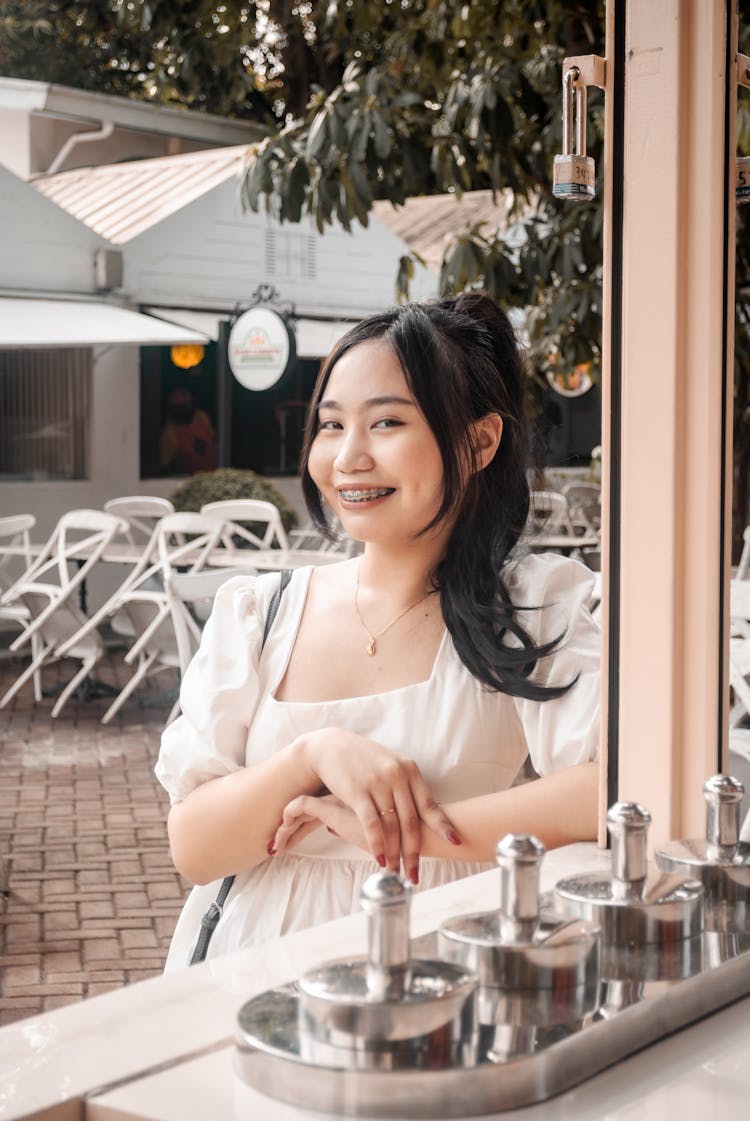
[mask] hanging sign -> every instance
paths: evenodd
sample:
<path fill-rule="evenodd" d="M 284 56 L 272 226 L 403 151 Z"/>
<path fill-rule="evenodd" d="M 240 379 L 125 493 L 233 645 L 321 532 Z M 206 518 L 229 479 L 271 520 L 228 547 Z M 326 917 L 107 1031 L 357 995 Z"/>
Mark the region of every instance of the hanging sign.
<path fill-rule="evenodd" d="M 228 363 L 235 377 L 245 388 L 256 391 L 267 389 L 278 382 L 286 370 L 293 352 L 293 338 L 286 322 L 278 313 L 267 307 L 254 307 L 240 315 L 231 329 L 228 342 Z"/>

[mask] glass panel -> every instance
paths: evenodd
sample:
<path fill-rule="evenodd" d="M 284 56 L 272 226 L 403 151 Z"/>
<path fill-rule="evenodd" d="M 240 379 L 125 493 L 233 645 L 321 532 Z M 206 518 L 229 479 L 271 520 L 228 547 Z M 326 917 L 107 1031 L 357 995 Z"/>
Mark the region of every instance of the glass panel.
<path fill-rule="evenodd" d="M 744 783 L 747 791 L 743 804 L 744 814 L 750 807 L 750 205 L 737 205 L 736 216 L 734 401 L 733 432 L 731 563 L 729 658 L 729 772 Z M 737 109 L 737 157 L 750 157 L 750 90 L 738 86 Z M 750 55 L 750 0 L 742 0 L 739 6 L 739 52 Z"/>

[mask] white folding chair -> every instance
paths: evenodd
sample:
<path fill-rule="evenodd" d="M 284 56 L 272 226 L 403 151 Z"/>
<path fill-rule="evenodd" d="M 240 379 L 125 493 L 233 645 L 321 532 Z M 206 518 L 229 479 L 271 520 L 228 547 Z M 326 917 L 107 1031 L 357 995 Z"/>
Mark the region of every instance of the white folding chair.
<path fill-rule="evenodd" d="M 17 556 L 7 554 L 0 556 L 0 592 L 8 589 L 14 582 L 10 575 L 14 566 L 13 561 L 20 562 L 24 569 L 28 570 L 33 561 L 31 548 L 30 531 L 36 524 L 36 518 L 29 514 L 0 517 L 0 541 L 4 546 L 21 550 Z M 27 607 L 20 602 L 0 608 L 0 621 L 10 621 L 24 628 L 30 621 L 30 615 Z M 33 675 L 34 700 L 38 702 L 42 699 L 41 675 L 38 669 Z M 38 636 L 34 634 L 31 640 L 32 659 L 36 657 L 41 649 Z"/>
<path fill-rule="evenodd" d="M 80 631 L 60 646 L 59 653 L 66 653 L 68 648 L 106 620 L 117 617 L 128 593 L 137 590 L 141 593 L 148 591 L 158 593 L 163 591 L 165 574 L 178 567 L 190 572 L 199 572 L 205 567 L 212 552 L 218 547 L 222 528 L 221 522 L 192 512 L 178 512 L 164 516 L 157 524 L 138 561 L 127 575 L 121 585 L 99 609 L 85 622 Z M 118 633 L 127 638 L 136 636 L 139 632 L 130 625 L 117 627 Z"/>
<path fill-rule="evenodd" d="M 734 696 L 729 715 L 730 739 L 732 733 L 750 714 L 750 684 L 748 680 L 750 676 L 750 581 L 733 579 L 730 582 L 730 628 L 729 651 L 729 677 Z M 739 750 L 740 754 L 747 753 Z"/>
<path fill-rule="evenodd" d="M 270 549 L 276 544 L 282 549 L 289 549 L 289 541 L 278 510 L 272 503 L 261 500 L 247 499 L 238 499 L 214 502 L 204 505 L 201 509 L 201 515 L 222 521 L 221 539 L 225 548 L 235 556 L 238 564 L 242 564 L 242 551 L 248 547 L 259 549 Z"/>
<path fill-rule="evenodd" d="M 39 645 L 29 664 L 0 700 L 0 708 L 4 707 L 37 671 L 62 657 L 59 647 L 66 645 L 65 655 L 81 662 L 80 668 L 62 691 L 52 710 L 53 718 L 58 715 L 69 698 L 91 673 L 105 649 L 96 628 L 89 629 L 81 639 L 77 637 L 88 621 L 75 601 L 77 592 L 114 537 L 125 532 L 126 524 L 122 519 L 102 511 L 84 509 L 71 511 L 61 517 L 52 535 L 39 556 L 26 571 L 0 598 L 0 606 L 22 605 L 29 611 L 29 620 L 22 633 L 9 647 L 17 651 L 27 642 L 37 637 Z"/>
<path fill-rule="evenodd" d="M 156 496 L 137 495 L 135 496 L 125 496 L 111 499 L 104 503 L 104 510 L 123 518 L 128 523 L 127 538 L 132 545 L 145 545 L 150 539 L 157 522 L 165 516 L 174 513 L 173 504 L 168 499 Z"/>
<path fill-rule="evenodd" d="M 735 570 L 734 579 L 739 580 L 743 580 L 747 579 L 750 568 L 750 525 L 745 527 L 743 534 L 743 547 L 736 571 Z"/>
<path fill-rule="evenodd" d="M 573 528 L 570 522 L 568 510 L 568 502 L 563 494 L 555 491 L 541 490 L 536 490 L 531 492 L 531 499 L 527 529 L 527 534 L 572 534 Z"/>
<path fill-rule="evenodd" d="M 168 669 L 177 670 L 182 678 L 200 640 L 202 626 L 210 611 L 214 596 L 221 585 L 237 573 L 229 569 L 180 573 L 173 571 L 168 562 L 163 571 L 164 588 L 161 592 L 131 587 L 123 595 L 119 609 L 130 618 L 136 639 L 125 657 L 126 664 L 135 666 L 133 674 L 101 719 L 104 725 L 112 719 L 142 681 Z M 171 722 L 179 712 L 179 695 L 173 705 L 167 720 Z"/>
<path fill-rule="evenodd" d="M 289 531 L 288 536 L 291 549 L 296 550 L 314 551 L 327 554 L 339 554 L 345 557 L 351 557 L 356 555 L 362 550 L 362 543 L 349 538 L 345 533 L 338 519 L 331 518 L 331 528 L 335 535 L 335 539 L 331 540 L 326 537 L 309 521 L 302 527 Z"/>
<path fill-rule="evenodd" d="M 587 535 L 599 535 L 601 528 L 601 488 L 597 483 L 583 482 L 571 482 L 562 487 L 562 492 L 568 503 L 569 520 L 575 532 Z"/>

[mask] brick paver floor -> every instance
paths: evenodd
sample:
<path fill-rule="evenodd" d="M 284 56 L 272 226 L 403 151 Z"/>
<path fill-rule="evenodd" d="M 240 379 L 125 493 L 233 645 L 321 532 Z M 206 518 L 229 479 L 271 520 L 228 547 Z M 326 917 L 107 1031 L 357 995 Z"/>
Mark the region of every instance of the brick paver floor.
<path fill-rule="evenodd" d="M 8 886 L 0 906 L 0 1025 L 159 974 L 187 887 L 171 865 L 166 834 L 167 797 L 152 775 L 160 736 L 171 700 L 146 708 L 131 699 L 108 727 L 98 722 L 109 700 L 71 700 L 56 720 L 51 719 L 51 698 L 34 705 L 29 686 L 10 708 L 0 711 L 0 855 L 4 860 Z M 22 662 L 0 662 L 0 696 L 16 676 Z M 113 652 L 96 675 L 111 682 L 120 675 L 118 652 Z M 45 671 L 44 688 L 69 677 L 71 662 Z M 177 684 L 164 675 L 155 679 L 154 688 Z"/>

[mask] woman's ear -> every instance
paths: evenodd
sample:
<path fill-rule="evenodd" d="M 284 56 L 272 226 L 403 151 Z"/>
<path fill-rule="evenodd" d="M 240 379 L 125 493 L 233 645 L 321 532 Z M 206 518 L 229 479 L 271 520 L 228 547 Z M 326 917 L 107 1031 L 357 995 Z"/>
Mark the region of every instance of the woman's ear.
<path fill-rule="evenodd" d="M 472 433 L 475 456 L 475 470 L 480 471 L 485 469 L 495 456 L 502 437 L 503 427 L 502 416 L 491 412 L 472 425 Z"/>

